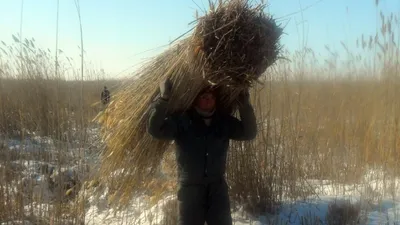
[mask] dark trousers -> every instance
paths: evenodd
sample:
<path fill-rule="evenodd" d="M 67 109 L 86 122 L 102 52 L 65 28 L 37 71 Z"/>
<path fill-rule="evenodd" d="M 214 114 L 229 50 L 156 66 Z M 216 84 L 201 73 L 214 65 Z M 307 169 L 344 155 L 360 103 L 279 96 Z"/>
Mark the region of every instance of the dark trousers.
<path fill-rule="evenodd" d="M 206 221 L 208 225 L 232 225 L 232 221 L 230 207 L 227 182 L 222 178 L 221 180 L 204 184 L 181 184 L 178 191 L 178 225 L 204 225 Z"/>

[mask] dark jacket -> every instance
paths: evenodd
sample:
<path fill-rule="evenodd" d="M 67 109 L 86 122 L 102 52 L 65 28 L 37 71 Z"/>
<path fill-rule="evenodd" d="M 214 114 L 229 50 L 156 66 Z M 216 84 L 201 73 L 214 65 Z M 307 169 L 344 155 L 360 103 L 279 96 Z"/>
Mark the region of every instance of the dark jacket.
<path fill-rule="evenodd" d="M 213 114 L 211 125 L 207 126 L 204 122 L 202 117 L 193 109 L 187 111 L 183 113 L 176 113 L 171 115 L 167 115 L 166 110 L 169 102 L 158 98 L 150 108 L 150 112 L 148 128 L 148 133 L 157 139 L 174 140 L 177 148 L 176 155 L 179 180 L 184 183 L 193 184 L 202 183 L 222 178 L 225 174 L 227 154 L 230 139 L 237 140 L 250 140 L 256 137 L 257 129 L 256 120 L 252 106 L 248 104 L 241 106 L 239 109 L 241 121 L 230 115 L 222 114 L 217 112 Z"/>

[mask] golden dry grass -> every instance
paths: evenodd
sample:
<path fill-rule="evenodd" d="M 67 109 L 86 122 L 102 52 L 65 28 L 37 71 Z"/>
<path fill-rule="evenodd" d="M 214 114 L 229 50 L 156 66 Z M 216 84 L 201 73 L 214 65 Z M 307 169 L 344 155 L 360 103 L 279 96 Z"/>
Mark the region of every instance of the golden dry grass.
<path fill-rule="evenodd" d="M 48 203 L 43 194 L 33 190 L 35 183 L 27 174 L 31 175 L 32 171 L 27 172 L 20 162 L 36 161 L 55 164 L 59 167 L 66 164 L 71 158 L 66 157 L 70 148 L 78 142 L 81 147 L 86 148 L 88 140 L 86 129 L 90 124 L 92 119 L 103 107 L 100 103 L 100 95 L 104 85 L 108 85 L 112 93 L 114 85 L 118 85 L 119 81 L 113 80 L 104 80 L 103 74 L 95 70 L 86 70 L 87 80 L 67 80 L 68 60 L 62 57 L 59 62 L 58 73 L 55 72 L 54 59 L 51 53 L 38 48 L 33 40 L 23 40 L 24 51 L 21 58 L 19 58 L 19 39 L 14 37 L 15 43 L 9 44 L 2 42 L 0 46 L 0 165 L 0 223 L 27 220 L 34 224 L 78 224 L 81 219 L 81 214 L 84 210 L 81 204 L 70 204 L 76 199 L 69 199 L 64 190 L 60 190 L 51 208 L 39 205 Z M 53 140 L 55 149 L 49 149 L 56 152 L 48 152 L 41 143 L 37 143 L 40 150 L 33 153 L 28 151 L 8 149 L 7 140 L 20 140 L 22 150 L 29 145 L 25 145 L 25 140 L 31 140 L 36 136 L 48 137 Z M 19 169 L 16 165 L 23 167 L 23 173 Z M 83 99 L 80 91 L 83 86 Z M 58 183 L 64 183 L 63 179 Z M 80 164 L 83 159 L 79 159 Z"/>
<path fill-rule="evenodd" d="M 168 111 L 178 113 L 188 109 L 199 92 L 211 83 L 217 88 L 221 108 L 230 112 L 235 108 L 238 94 L 253 84 L 264 70 L 275 62 L 278 56 L 279 48 L 278 41 L 282 31 L 275 23 L 273 19 L 264 15 L 262 6 L 250 7 L 248 1 L 236 0 L 232 1 L 221 1 L 217 7 L 211 7 L 209 13 L 200 18 L 194 33 L 189 37 L 182 40 L 174 46 L 151 61 L 136 75 L 137 79 L 131 81 L 118 92 L 105 111 L 99 115 L 98 120 L 102 125 L 103 135 L 107 146 L 102 156 L 102 161 L 99 175 L 101 180 L 109 182 L 110 174 L 120 171 L 124 175 L 118 176 L 118 186 L 112 198 L 118 206 L 127 206 L 133 195 L 147 186 L 154 176 L 162 161 L 169 142 L 164 140 L 156 140 L 147 133 L 148 108 L 158 94 L 158 85 L 163 79 L 170 78 L 173 84 L 173 88 Z M 257 59 L 252 58 L 257 55 Z"/>
<path fill-rule="evenodd" d="M 245 204 L 248 210 L 254 214 L 277 210 L 276 206 L 286 197 L 293 199 L 304 198 L 314 193 L 313 187 L 307 183 L 307 179 L 331 180 L 339 184 L 357 183 L 369 168 L 384 168 L 385 176 L 379 179 L 388 180 L 399 176 L 399 131 L 400 103 L 398 99 L 400 87 L 398 55 L 399 47 L 394 43 L 383 43 L 381 39 L 388 40 L 398 32 L 383 27 L 379 40 L 370 42 L 363 39 L 359 41 L 366 52 L 376 46 L 380 49 L 375 63 L 383 69 L 372 71 L 373 66 L 364 67 L 364 60 L 351 60 L 344 72 L 332 61 L 322 68 L 316 68 L 311 64 L 300 65 L 308 61 L 318 60 L 306 49 L 306 59 L 300 60 L 297 54 L 290 56 L 294 62 L 280 64 L 261 78 L 264 84 L 255 86 L 251 93 L 259 124 L 259 134 L 255 140 L 244 145 L 233 142 L 229 157 L 228 178 L 233 204 Z M 61 133 L 70 131 L 71 127 L 64 125 L 72 121 L 83 127 L 87 125 L 100 108 L 91 111 L 91 105 L 98 100 L 104 81 L 84 82 L 84 103 L 80 102 L 79 91 L 82 85 L 78 80 L 68 81 L 53 76 L 53 59 L 38 59 L 31 55 L 26 59 L 24 70 L 20 73 L 10 67 L 3 57 L 0 68 L 0 135 L 18 135 L 34 131 L 44 134 L 52 134 L 56 139 Z M 157 93 L 155 85 L 142 87 L 138 82 L 121 88 L 121 99 L 127 101 L 114 101 L 104 113 L 112 113 L 116 108 L 127 115 L 112 115 L 102 121 L 111 133 L 116 126 L 130 134 L 114 132 L 114 136 L 121 138 L 115 145 L 122 144 L 127 151 L 136 150 L 138 158 L 131 159 L 126 152 L 114 153 L 109 149 L 103 153 L 113 161 L 121 163 L 102 167 L 102 173 L 126 167 L 127 163 L 143 162 L 156 167 L 160 161 L 150 161 L 148 155 L 155 153 L 142 150 L 165 148 L 165 143 L 154 141 L 148 137 L 144 129 L 144 121 L 139 117 Z M 175 74 L 185 71 L 188 77 L 194 77 L 195 68 L 188 69 L 186 63 L 179 66 L 171 64 L 186 56 L 180 44 L 164 54 L 170 54 L 168 62 L 163 55 L 145 67 L 141 75 L 144 83 L 158 84 L 160 80 L 172 74 L 176 89 L 171 99 L 184 98 L 175 105 L 171 105 L 171 109 L 183 108 L 193 100 L 193 95 L 181 95 L 181 90 L 188 88 L 196 94 L 201 83 L 196 79 L 179 80 Z M 22 206 L 22 196 L 18 192 L 13 195 L 5 195 L 5 190 L 11 189 L 9 169 L 0 168 L 0 220 L 25 218 Z M 169 173 L 172 179 L 158 179 L 146 180 L 154 202 L 166 192 L 174 192 L 174 177 L 175 171 L 172 148 L 164 149 L 169 153 L 163 158 L 162 171 Z M 53 216 L 49 221 L 60 224 L 65 210 L 78 221 L 83 217 L 85 206 L 57 204 L 56 210 L 51 212 Z M 128 195 L 134 195 L 129 185 L 142 180 L 115 179 L 102 181 L 106 184 L 118 190 L 127 193 L 125 200 L 129 200 Z M 5 156 L 10 160 L 23 157 L 7 151 Z M 159 67 L 172 69 L 167 72 L 160 70 L 149 71 Z M 111 116 L 119 116 L 129 120 L 113 120 Z M 149 140 L 137 146 L 132 144 L 143 139 Z M 130 167 L 126 173 L 145 168 Z M 76 113 L 74 118 L 67 117 L 72 110 Z M 72 139 L 64 139 L 65 143 L 73 143 Z M 85 124 L 79 124 L 83 116 Z M 61 152 L 67 148 L 60 145 Z M 133 126 L 138 130 L 129 130 Z M 127 100 L 135 97 L 135 101 Z M 312 222 L 303 224 L 318 224 Z"/>
<path fill-rule="evenodd" d="M 369 167 L 383 165 L 392 176 L 398 176 L 398 149 L 399 138 L 396 134 L 399 127 L 398 120 L 398 110 L 400 106 L 396 93 L 400 86 L 395 74 L 384 73 L 388 78 L 382 79 L 330 80 L 303 79 L 287 80 L 283 75 L 281 79 L 271 79 L 275 74 L 270 74 L 266 77 L 264 88 L 256 87 L 257 91 L 252 91 L 252 101 L 255 108 L 260 126 L 259 133 L 256 140 L 243 146 L 236 143 L 231 144 L 235 151 L 230 151 L 228 176 L 230 191 L 234 204 L 248 204 L 248 210 L 255 213 L 265 211 L 274 211 L 276 206 L 283 199 L 282 194 L 288 194 L 294 198 L 305 197 L 314 191 L 305 183 L 306 179 L 323 179 L 334 180 L 339 183 L 356 183 Z M 174 180 L 156 180 L 149 185 L 151 196 L 162 198 L 165 190 L 174 192 Z M 167 158 L 163 168 L 174 177 L 175 170 L 173 156 L 173 146 L 169 150 L 171 158 Z M 3 202 L 18 202 L 16 196 Z M 11 211 L 5 211 L 5 216 L 11 216 Z M 28 99 L 20 93 L 19 98 Z M 8 183 L 4 183 L 3 188 L 9 187 Z M 19 218 L 18 214 L 11 217 Z M 32 104 L 31 109 L 36 109 Z M 157 198 L 152 200 L 157 203 Z M 283 69 L 280 73 L 286 73 Z"/>

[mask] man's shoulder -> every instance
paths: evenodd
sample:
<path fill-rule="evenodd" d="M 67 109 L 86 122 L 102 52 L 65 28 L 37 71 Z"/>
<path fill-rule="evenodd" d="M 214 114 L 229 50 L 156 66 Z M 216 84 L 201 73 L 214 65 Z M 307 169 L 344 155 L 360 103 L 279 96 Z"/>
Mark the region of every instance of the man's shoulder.
<path fill-rule="evenodd" d="M 171 118 L 175 121 L 180 129 L 181 130 L 186 130 L 188 127 L 190 123 L 190 117 L 188 113 L 189 112 L 183 111 L 178 111 L 171 114 Z"/>
<path fill-rule="evenodd" d="M 184 120 L 188 118 L 189 117 L 187 112 L 185 111 L 176 111 L 177 112 L 173 112 L 171 115 L 172 118 L 179 121 L 182 120 Z"/>
<path fill-rule="evenodd" d="M 235 118 L 232 114 L 224 111 L 220 112 L 218 112 L 217 117 L 218 120 L 224 123 L 228 123 L 233 119 L 231 118 Z"/>

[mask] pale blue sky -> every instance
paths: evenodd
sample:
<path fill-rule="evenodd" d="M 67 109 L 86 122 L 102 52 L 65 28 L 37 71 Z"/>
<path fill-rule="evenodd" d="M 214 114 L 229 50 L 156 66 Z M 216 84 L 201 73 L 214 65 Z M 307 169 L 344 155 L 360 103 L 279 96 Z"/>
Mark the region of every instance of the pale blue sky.
<path fill-rule="evenodd" d="M 96 68 L 103 68 L 112 76 L 121 76 L 133 70 L 144 58 L 160 53 L 164 48 L 156 48 L 168 43 L 189 29 L 189 22 L 193 21 L 195 10 L 208 4 L 206 0 L 80 0 L 84 37 L 84 48 L 87 52 L 86 59 L 91 61 Z M 293 51 L 302 47 L 304 43 L 318 53 L 323 54 L 327 53 L 323 45 L 329 45 L 340 49 L 340 40 L 351 46 L 355 45 L 355 40 L 362 34 L 369 35 L 374 34 L 377 26 L 377 9 L 373 0 L 270 0 L 267 10 L 286 26 L 282 42 L 288 50 Z M 24 38 L 35 38 L 37 44 L 43 48 L 55 49 L 56 38 L 56 0 L 24 0 L 23 13 L 22 34 Z M 59 23 L 59 47 L 69 56 L 78 60 L 80 39 L 78 18 L 74 0 L 60 0 Z M 8 43 L 12 42 L 11 35 L 20 32 L 20 22 L 21 0 L 0 0 L 0 39 Z M 400 14 L 400 0 L 380 0 L 380 10 Z M 154 48 L 158 50 L 151 51 L 138 55 L 138 53 Z M 307 42 L 302 42 L 304 36 Z"/>

